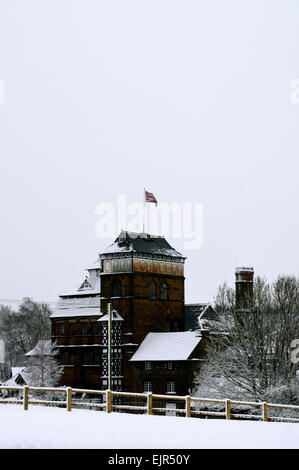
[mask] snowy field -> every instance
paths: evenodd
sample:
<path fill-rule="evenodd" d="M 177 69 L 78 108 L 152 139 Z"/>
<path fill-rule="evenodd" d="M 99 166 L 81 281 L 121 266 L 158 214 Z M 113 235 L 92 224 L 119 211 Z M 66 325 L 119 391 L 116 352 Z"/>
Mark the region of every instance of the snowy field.
<path fill-rule="evenodd" d="M 29 406 L 29 411 L 24 411 L 21 405 L 0 405 L 0 449 L 87 449 L 172 449 L 255 448 L 280 449 L 284 448 L 293 449 L 299 448 L 299 424 L 291 423 L 271 423 L 240 421 L 210 420 L 194 418 L 136 415 L 100 412 L 87 410 L 73 410 L 69 412 L 60 408 L 50 408 L 38 406 Z"/>

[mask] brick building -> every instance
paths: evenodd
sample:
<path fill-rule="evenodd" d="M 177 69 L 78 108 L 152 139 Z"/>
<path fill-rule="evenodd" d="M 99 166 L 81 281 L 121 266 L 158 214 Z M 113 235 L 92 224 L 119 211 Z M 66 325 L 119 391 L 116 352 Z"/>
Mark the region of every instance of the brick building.
<path fill-rule="evenodd" d="M 64 369 L 62 384 L 83 388 L 106 389 L 109 385 L 113 390 L 145 391 L 151 387 L 156 393 L 187 393 L 192 384 L 193 370 L 200 357 L 203 343 L 202 338 L 198 333 L 185 331 L 184 275 L 185 257 L 171 247 L 164 237 L 123 231 L 111 246 L 102 252 L 94 265 L 87 269 L 88 275 L 76 291 L 61 295 L 54 312 L 51 316 L 52 326 L 52 342 L 56 342 Z M 112 306 L 111 353 L 111 363 L 108 359 L 108 326 L 109 322 L 108 305 Z M 210 312 L 209 307 L 197 312 L 199 319 L 203 311 Z M 155 357 L 159 343 L 160 358 Z M 199 328 L 201 324 L 193 319 L 193 323 Z M 142 355 L 146 349 L 147 355 Z"/>

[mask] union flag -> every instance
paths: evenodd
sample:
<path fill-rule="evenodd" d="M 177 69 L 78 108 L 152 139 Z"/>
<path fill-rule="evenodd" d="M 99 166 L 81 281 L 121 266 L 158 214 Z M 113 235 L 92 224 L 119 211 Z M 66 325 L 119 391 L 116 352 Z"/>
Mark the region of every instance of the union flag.
<path fill-rule="evenodd" d="M 153 194 L 145 190 L 144 189 L 145 193 L 145 202 L 155 203 L 156 207 L 158 203 L 157 200 Z"/>

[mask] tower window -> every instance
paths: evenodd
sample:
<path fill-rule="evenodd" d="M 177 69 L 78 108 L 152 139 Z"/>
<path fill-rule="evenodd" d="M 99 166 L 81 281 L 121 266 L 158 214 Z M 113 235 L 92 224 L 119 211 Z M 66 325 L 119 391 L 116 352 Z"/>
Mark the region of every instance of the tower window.
<path fill-rule="evenodd" d="M 151 362 L 145 362 L 145 370 L 151 370 L 152 369 L 152 365 Z"/>
<path fill-rule="evenodd" d="M 162 282 L 161 287 L 161 299 L 163 300 L 167 300 L 168 298 L 168 287 L 166 283 L 164 282 Z"/>
<path fill-rule="evenodd" d="M 121 283 L 118 281 L 114 281 L 112 284 L 112 297 L 121 297 Z"/>
<path fill-rule="evenodd" d="M 152 281 L 150 281 L 149 288 L 149 297 L 151 300 L 155 300 L 156 298 L 156 284 Z"/>

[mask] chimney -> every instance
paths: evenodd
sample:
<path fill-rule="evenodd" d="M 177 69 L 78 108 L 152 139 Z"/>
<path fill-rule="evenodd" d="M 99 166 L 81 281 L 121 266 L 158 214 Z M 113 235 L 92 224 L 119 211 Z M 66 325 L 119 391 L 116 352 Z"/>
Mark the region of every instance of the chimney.
<path fill-rule="evenodd" d="M 254 271 L 253 267 L 237 267 L 235 271 L 235 283 L 236 305 L 236 310 L 245 310 L 250 309 L 251 304 L 253 297 L 253 283 Z"/>

